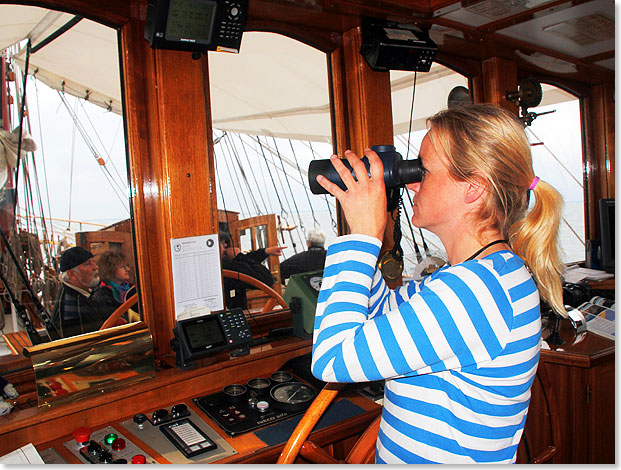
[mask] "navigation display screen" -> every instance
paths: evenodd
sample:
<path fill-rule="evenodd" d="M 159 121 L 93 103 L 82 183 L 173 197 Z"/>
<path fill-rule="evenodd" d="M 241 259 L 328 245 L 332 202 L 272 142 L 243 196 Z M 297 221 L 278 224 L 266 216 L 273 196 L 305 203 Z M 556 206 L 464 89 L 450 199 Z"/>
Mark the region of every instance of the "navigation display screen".
<path fill-rule="evenodd" d="M 187 323 L 183 325 L 183 330 L 188 341 L 192 351 L 201 351 L 214 346 L 220 345 L 224 343 L 224 337 L 220 325 L 216 316 L 209 316 L 206 318 L 202 318 L 194 322 Z"/>
<path fill-rule="evenodd" d="M 212 0 L 170 0 L 165 36 L 167 40 L 208 44 L 211 42 L 211 38 L 216 9 L 216 2 Z"/>

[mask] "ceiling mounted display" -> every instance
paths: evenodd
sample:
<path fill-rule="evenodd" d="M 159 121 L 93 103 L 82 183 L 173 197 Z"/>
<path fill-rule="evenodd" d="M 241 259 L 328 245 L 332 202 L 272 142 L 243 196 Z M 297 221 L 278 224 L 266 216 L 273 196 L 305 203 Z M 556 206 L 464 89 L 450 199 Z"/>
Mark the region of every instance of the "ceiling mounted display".
<path fill-rule="evenodd" d="M 146 18 L 145 33 L 145 38 L 153 48 L 186 51 L 193 52 L 193 57 L 198 58 L 200 54 L 208 51 L 229 52 L 238 53 L 247 17 L 248 5 L 248 0 L 149 0 Z"/>
<path fill-rule="evenodd" d="M 430 39 L 428 31 L 423 31 L 413 25 L 375 19 L 364 17 L 362 23 L 362 44 L 360 52 L 371 68 L 377 71 L 399 70 L 428 72 L 432 64 L 438 49 L 436 44 Z"/>

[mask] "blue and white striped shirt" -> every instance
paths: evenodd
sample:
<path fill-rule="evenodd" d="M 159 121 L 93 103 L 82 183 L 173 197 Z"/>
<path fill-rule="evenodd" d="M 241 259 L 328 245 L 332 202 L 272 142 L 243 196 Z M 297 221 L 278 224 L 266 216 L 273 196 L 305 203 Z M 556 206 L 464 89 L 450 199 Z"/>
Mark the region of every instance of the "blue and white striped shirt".
<path fill-rule="evenodd" d="M 328 249 L 321 290 L 317 306 L 313 341 L 312 370 L 315 377 L 328 382 L 362 382 L 386 379 L 382 420 L 378 437 L 376 457 L 378 463 L 510 463 L 515 461 L 517 448 L 527 416 L 531 387 L 537 368 L 541 343 L 541 327 L 538 292 L 532 277 L 521 259 L 509 251 L 496 252 L 484 258 L 441 268 L 420 282 L 409 282 L 395 291 L 389 290 L 375 266 L 381 245 L 378 239 L 360 235 L 348 235 L 337 238 Z"/>

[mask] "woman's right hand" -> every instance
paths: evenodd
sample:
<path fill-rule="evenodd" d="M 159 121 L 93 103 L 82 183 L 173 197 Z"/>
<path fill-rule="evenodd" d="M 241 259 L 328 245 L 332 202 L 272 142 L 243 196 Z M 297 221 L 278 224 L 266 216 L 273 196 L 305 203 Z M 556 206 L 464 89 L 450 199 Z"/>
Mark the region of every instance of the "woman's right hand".
<path fill-rule="evenodd" d="M 345 156 L 351 165 L 356 176 L 356 180 L 337 155 L 332 155 L 330 159 L 335 169 L 347 187 L 346 192 L 341 189 L 322 175 L 317 176 L 317 182 L 338 200 L 345 215 L 351 233 L 368 235 L 382 240 L 387 221 L 387 205 L 383 165 L 381 160 L 375 151 L 365 148 L 365 152 L 370 164 L 370 179 L 364 164 L 353 151 L 347 150 Z"/>

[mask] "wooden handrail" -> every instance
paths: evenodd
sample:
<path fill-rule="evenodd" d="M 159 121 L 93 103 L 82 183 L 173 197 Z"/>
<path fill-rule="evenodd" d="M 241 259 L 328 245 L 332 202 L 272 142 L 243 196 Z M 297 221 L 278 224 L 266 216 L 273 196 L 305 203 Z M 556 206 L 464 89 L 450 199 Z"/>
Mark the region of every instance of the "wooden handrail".
<path fill-rule="evenodd" d="M 277 464 L 293 464 L 298 455 L 307 438 L 322 415 L 333 400 L 338 394 L 345 384 L 339 383 L 327 383 L 308 409 L 294 430 L 291 437 L 287 442 L 277 461 Z"/>

